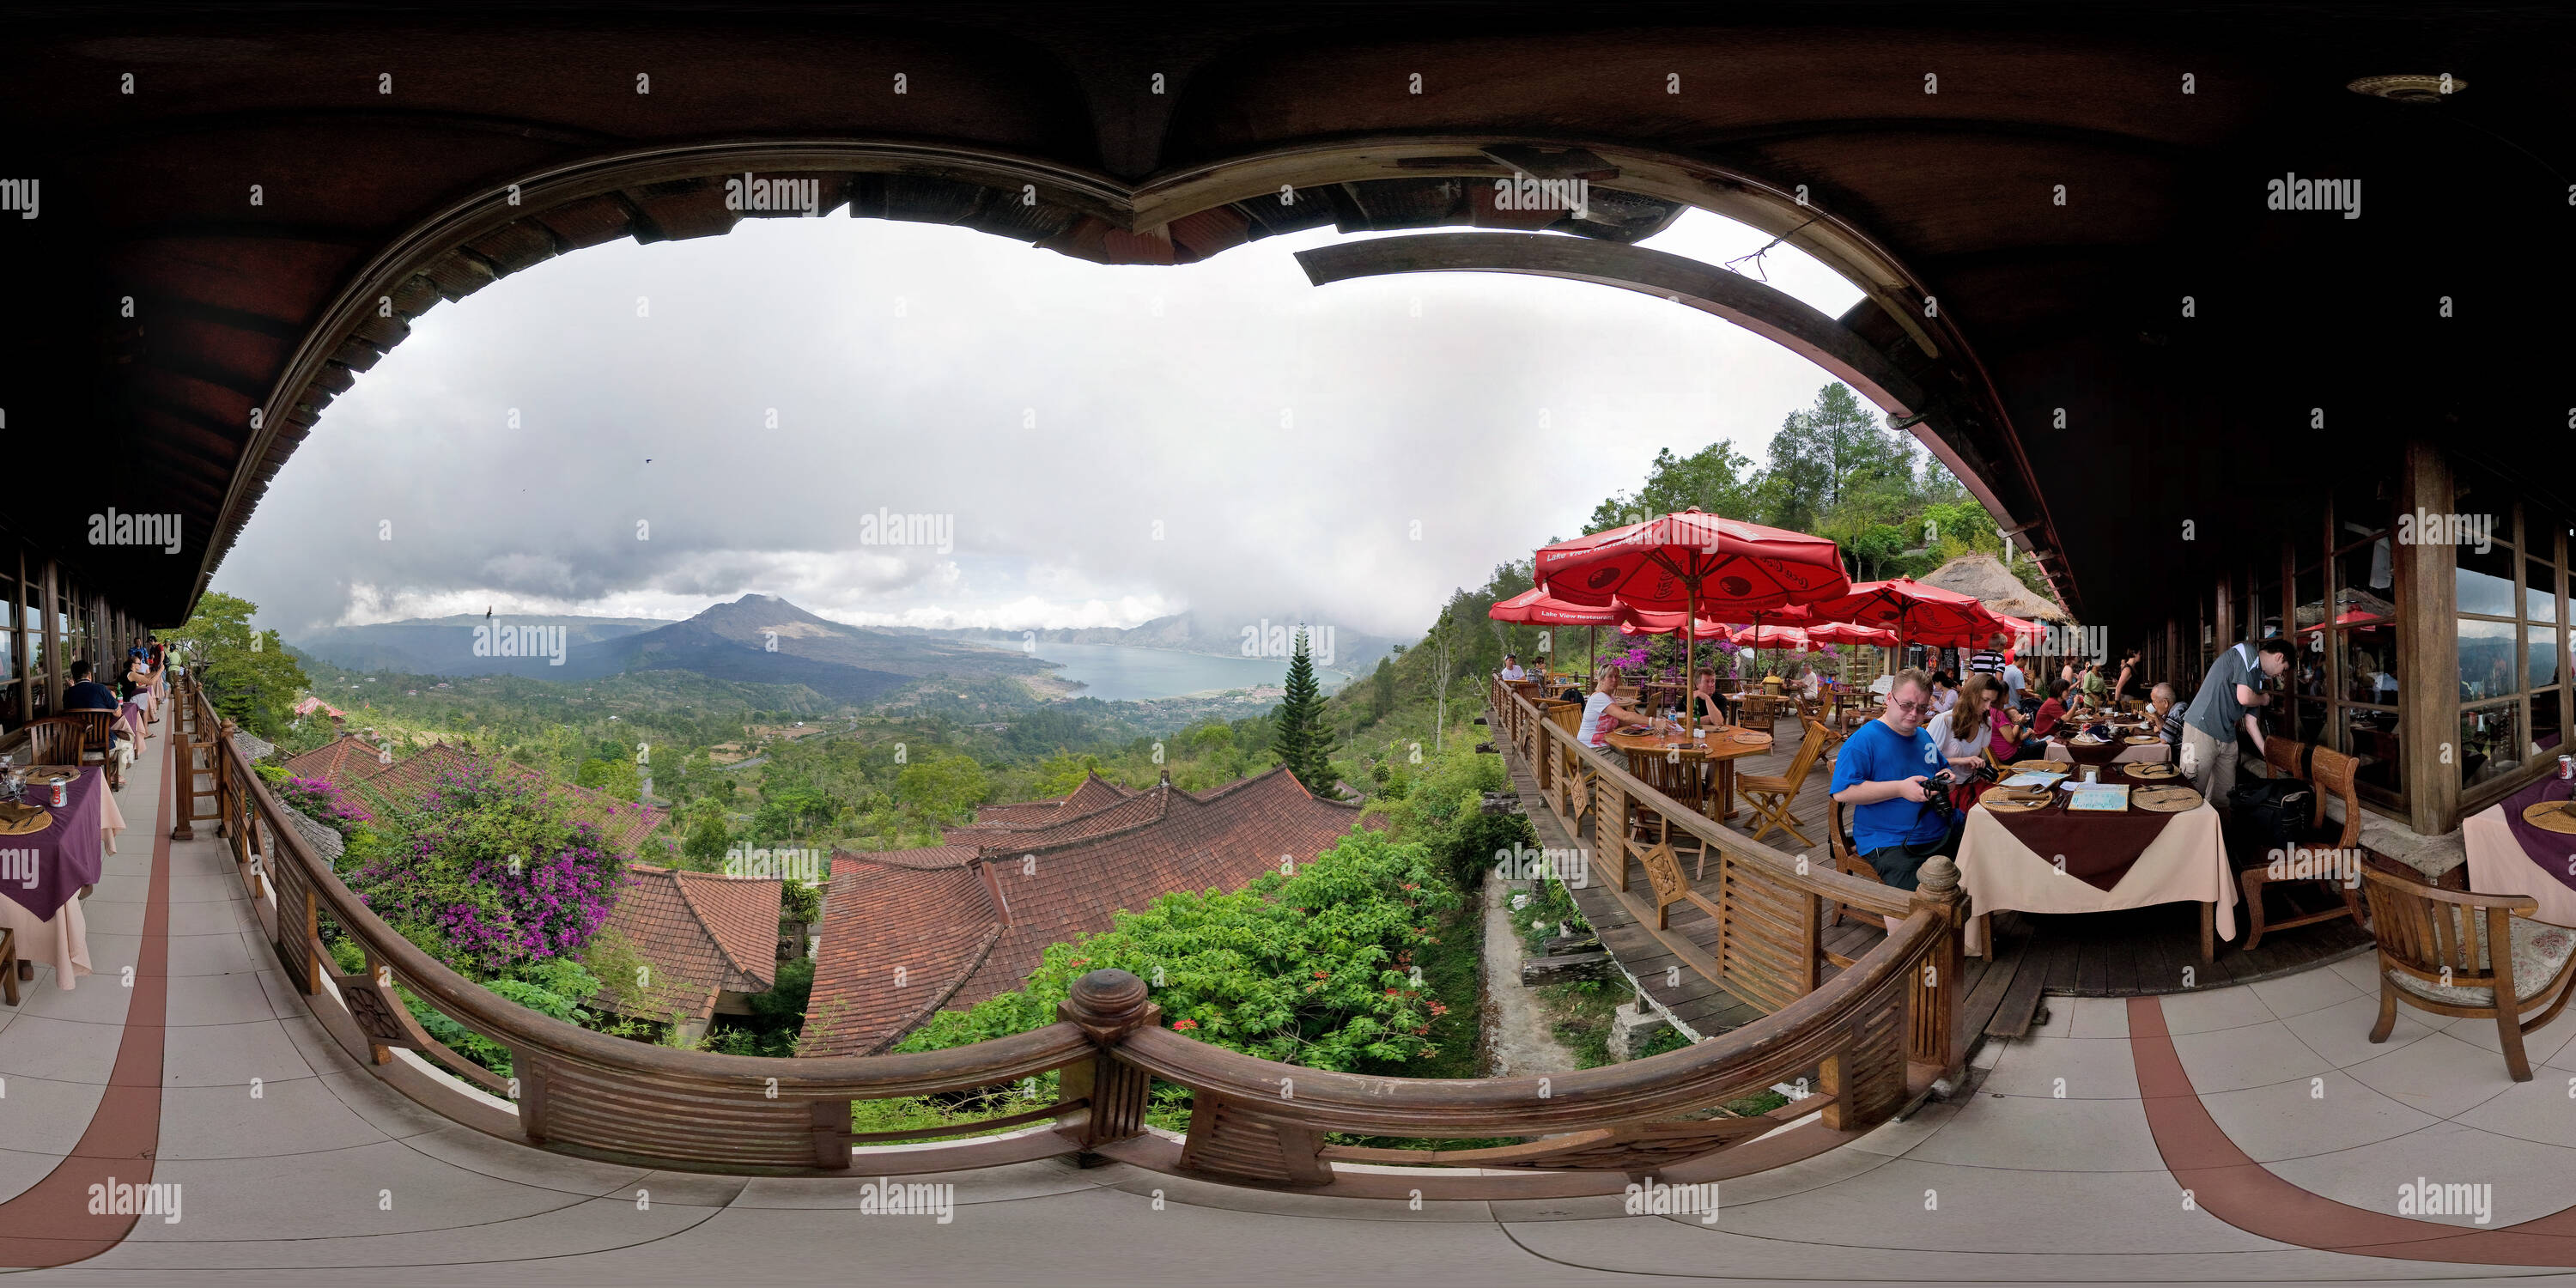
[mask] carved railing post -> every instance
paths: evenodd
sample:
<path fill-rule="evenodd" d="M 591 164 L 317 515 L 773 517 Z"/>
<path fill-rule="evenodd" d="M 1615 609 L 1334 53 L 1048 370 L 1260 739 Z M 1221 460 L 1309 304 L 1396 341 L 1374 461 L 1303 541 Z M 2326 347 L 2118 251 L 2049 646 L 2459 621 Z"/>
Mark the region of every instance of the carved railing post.
<path fill-rule="evenodd" d="M 1912 967 L 1910 983 L 1908 1060 L 1933 1067 L 1945 1078 L 1960 1064 L 1952 1036 L 1964 921 L 1956 862 L 1937 854 L 1921 866 L 1912 906 L 1918 911 L 1931 910 L 1938 919 L 1937 932 L 1923 958 Z"/>
<path fill-rule="evenodd" d="M 192 823 L 193 755 L 189 727 L 193 722 L 186 719 L 193 707 L 194 695 L 193 688 L 185 695 L 174 691 L 172 698 L 173 704 L 167 732 L 172 741 L 172 762 L 181 779 L 174 787 L 176 798 L 175 823 L 170 835 L 172 840 L 187 841 L 195 839 Z"/>
<path fill-rule="evenodd" d="M 1079 1161 L 1087 1167 L 1106 1161 L 1090 1151 L 1094 1146 L 1142 1135 L 1151 1076 L 1144 1070 L 1116 1058 L 1115 1047 L 1129 1032 L 1159 1023 L 1160 1007 L 1149 1000 L 1145 981 L 1124 970 L 1106 969 L 1091 971 L 1075 980 L 1058 1009 L 1059 1018 L 1077 1024 L 1098 1047 L 1093 1057 L 1065 1067 L 1061 1073 L 1060 1100 L 1087 1100 L 1086 1108 L 1059 1121 L 1058 1130 L 1073 1137 L 1084 1149 Z"/>

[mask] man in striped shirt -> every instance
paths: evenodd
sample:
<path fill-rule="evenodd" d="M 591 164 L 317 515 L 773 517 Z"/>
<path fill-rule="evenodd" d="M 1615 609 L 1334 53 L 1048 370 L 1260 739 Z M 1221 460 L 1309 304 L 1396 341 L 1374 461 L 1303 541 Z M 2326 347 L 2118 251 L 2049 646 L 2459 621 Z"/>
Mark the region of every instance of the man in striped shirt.
<path fill-rule="evenodd" d="M 1973 653 L 1968 662 L 1967 669 L 1974 674 L 2001 675 L 2006 665 L 2005 649 L 2009 640 L 2004 634 L 1998 633 L 1991 637 L 1987 648 Z"/>

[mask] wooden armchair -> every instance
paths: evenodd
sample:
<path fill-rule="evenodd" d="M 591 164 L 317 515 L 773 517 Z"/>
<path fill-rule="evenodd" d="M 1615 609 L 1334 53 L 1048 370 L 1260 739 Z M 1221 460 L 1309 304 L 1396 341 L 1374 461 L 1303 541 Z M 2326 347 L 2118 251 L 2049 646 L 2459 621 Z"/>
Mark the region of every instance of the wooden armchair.
<path fill-rule="evenodd" d="M 1768 733 L 1774 730 L 1776 717 L 1774 699 L 1758 692 L 1746 694 L 1742 702 L 1739 723 L 1745 729 Z"/>
<path fill-rule="evenodd" d="M 1831 856 L 1837 871 L 1876 884 L 1884 885 L 1884 879 L 1870 863 L 1856 851 L 1856 843 L 1849 829 L 1849 806 L 1828 797 L 1829 816 L 1827 821 Z M 1848 905 L 1837 902 L 1832 906 L 1832 924 L 1838 924 L 1847 917 L 1865 924 L 1876 924 L 1878 919 L 1850 913 Z"/>
<path fill-rule="evenodd" d="M 2530 919 L 2538 904 L 2530 896 L 2473 894 L 2424 885 L 2372 869 L 2365 874 L 2381 979 L 2381 1009 L 2368 1040 L 2383 1043 L 2392 1031 L 2399 1002 L 2445 1016 L 2495 1019 L 2507 1068 L 2515 1082 L 2532 1080 L 2523 1035 L 2552 1021 L 2567 1004 L 2576 956 L 2576 931 Z M 2537 1018 L 2524 1022 L 2522 1014 L 2543 1007 Z M 2506 946 L 2502 955 L 2490 951 L 2499 941 Z"/>
<path fill-rule="evenodd" d="M 48 719 L 76 722 L 82 730 L 83 740 L 79 759 L 68 763 L 100 765 L 112 790 L 122 790 L 122 769 L 111 754 L 112 734 L 116 711 L 104 709 L 84 708 L 68 710 Z"/>
<path fill-rule="evenodd" d="M 1775 828 L 1795 839 L 1801 848 L 1812 848 L 1815 843 L 1798 829 L 1789 814 L 1827 740 L 1828 730 L 1815 719 L 1804 719 L 1805 734 L 1799 749 L 1782 775 L 1740 775 L 1737 780 L 1737 791 L 1758 817 L 1752 839 L 1759 841 Z"/>
<path fill-rule="evenodd" d="M 2331 749 L 2279 738 L 2266 738 L 2265 760 L 2277 773 L 2305 780 L 2317 788 L 2313 813 L 2300 846 L 2333 852 L 2308 861 L 2327 860 L 2327 875 L 2273 877 L 2268 866 L 2251 866 L 2238 874 L 2249 917 L 2244 949 L 2253 950 L 2268 930 L 2282 930 L 2349 916 L 2358 924 L 2364 915 L 2358 881 L 2365 863 L 2359 841 L 2363 815 L 2356 796 L 2357 759 Z M 2272 885 L 2288 887 L 2315 885 L 2324 887 L 2335 899 L 2333 904 L 2305 910 L 2293 902 L 2291 917 L 2266 922 L 2263 889 Z M 2329 793 L 2343 801 L 2344 820 L 2339 826 L 2327 823 L 2325 805 Z"/>
<path fill-rule="evenodd" d="M 88 726 L 84 721 L 68 715 L 56 715 L 33 721 L 27 727 L 29 765 L 77 765 L 83 762 Z"/>

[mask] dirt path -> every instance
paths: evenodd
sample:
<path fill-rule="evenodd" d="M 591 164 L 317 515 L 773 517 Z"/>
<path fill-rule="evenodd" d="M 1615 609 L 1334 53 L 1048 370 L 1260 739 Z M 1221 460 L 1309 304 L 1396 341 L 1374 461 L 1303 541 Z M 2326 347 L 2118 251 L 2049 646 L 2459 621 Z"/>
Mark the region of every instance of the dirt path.
<path fill-rule="evenodd" d="M 1482 962 L 1485 998 L 1483 1019 L 1486 1076 L 1514 1076 L 1572 1071 L 1578 1065 L 1572 1052 L 1556 1040 L 1538 999 L 1520 981 L 1521 946 L 1510 917 L 1507 901 L 1517 883 L 1488 879 L 1484 884 L 1484 928 Z"/>

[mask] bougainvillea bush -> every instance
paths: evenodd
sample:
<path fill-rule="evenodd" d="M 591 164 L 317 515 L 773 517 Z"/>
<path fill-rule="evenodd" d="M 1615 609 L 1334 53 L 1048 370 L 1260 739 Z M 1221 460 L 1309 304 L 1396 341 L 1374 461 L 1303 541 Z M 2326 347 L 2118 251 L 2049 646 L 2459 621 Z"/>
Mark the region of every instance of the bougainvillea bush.
<path fill-rule="evenodd" d="M 898 1047 L 904 1051 L 938 1050 L 1052 1024 L 1073 980 L 1097 968 L 1122 968 L 1145 980 L 1166 1026 L 1189 1037 L 1273 1060 L 1336 1071 L 1375 1071 L 1436 1055 L 1430 1022 L 1446 1009 L 1414 976 L 1411 951 L 1436 942 L 1444 917 L 1461 899 L 1426 847 L 1358 830 L 1290 876 L 1268 874 L 1235 894 L 1171 892 L 1140 913 L 1118 913 L 1113 929 L 1049 947 L 1026 987 L 960 1011 L 942 1012 Z"/>
<path fill-rule="evenodd" d="M 324 780 L 290 776 L 277 786 L 276 793 L 282 802 L 340 834 L 344 840 L 352 836 L 359 826 L 373 821 L 373 814 L 336 786 Z"/>
<path fill-rule="evenodd" d="M 569 818 L 566 803 L 553 798 L 539 778 L 477 761 L 442 774 L 402 823 L 403 841 L 385 847 L 349 873 L 348 884 L 371 909 L 416 943 L 469 974 L 488 976 L 561 957 L 577 957 L 607 918 L 623 874 L 623 859 L 608 850 L 594 825 Z"/>

